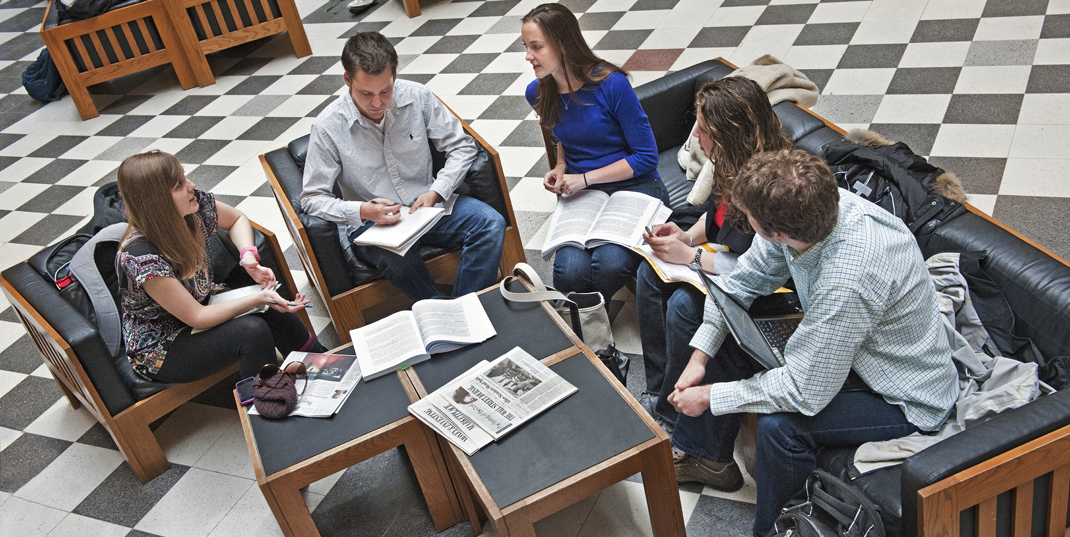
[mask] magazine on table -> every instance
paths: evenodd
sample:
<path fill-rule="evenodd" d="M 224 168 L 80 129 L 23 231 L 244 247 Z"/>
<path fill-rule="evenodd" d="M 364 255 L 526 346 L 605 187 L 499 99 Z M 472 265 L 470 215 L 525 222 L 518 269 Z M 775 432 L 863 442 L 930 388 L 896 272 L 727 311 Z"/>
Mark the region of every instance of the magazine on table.
<path fill-rule="evenodd" d="M 519 347 L 515 348 L 492 362 L 483 362 L 418 402 L 410 405 L 409 410 L 433 429 L 470 455 L 493 440 L 500 439 L 522 424 L 576 392 L 577 388 Z"/>
<path fill-rule="evenodd" d="M 660 258 L 654 253 L 648 244 L 644 243 L 632 248 L 645 258 L 662 281 L 671 283 L 676 282 L 689 283 L 701 292 L 707 295 L 707 291 L 696 273 L 686 264 L 675 264 Z M 729 249 L 725 246 L 717 243 L 704 243 L 697 246 L 710 252 L 721 253 L 728 253 Z"/>
<path fill-rule="evenodd" d="M 357 357 L 349 355 L 297 352 L 291 352 L 279 369 L 284 369 L 291 364 L 297 362 L 304 363 L 308 376 L 307 384 L 294 409 L 290 416 L 319 417 L 329 417 L 335 414 L 351 393 L 361 378 L 360 368 L 354 366 Z M 252 415 L 258 415 L 254 406 L 249 412 Z M 300 389 L 300 379 L 297 385 Z"/>
<path fill-rule="evenodd" d="M 612 242 L 632 249 L 640 244 L 646 227 L 664 223 L 672 213 L 659 199 L 640 193 L 619 190 L 612 195 L 598 190 L 585 189 L 567 196 L 560 197 L 551 218 L 550 226 L 541 256 L 547 260 L 558 249 L 564 246 L 572 246 L 580 248 L 592 248 Z"/>
<path fill-rule="evenodd" d="M 408 310 L 396 313 L 374 323 L 349 331 L 360 369 L 367 381 L 399 368 L 429 359 L 431 354 L 446 352 L 471 344 L 481 342 L 494 336 L 496 332 L 476 294 L 471 293 L 454 299 L 431 299 L 418 301 Z"/>

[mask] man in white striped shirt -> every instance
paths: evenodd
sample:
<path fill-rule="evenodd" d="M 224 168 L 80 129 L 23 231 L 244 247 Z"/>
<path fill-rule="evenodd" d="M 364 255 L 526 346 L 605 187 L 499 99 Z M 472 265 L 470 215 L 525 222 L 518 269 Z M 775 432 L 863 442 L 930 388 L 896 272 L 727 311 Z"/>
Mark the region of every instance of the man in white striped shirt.
<path fill-rule="evenodd" d="M 870 202 L 838 188 L 826 164 L 818 157 L 795 150 L 756 154 L 741 171 L 733 188 L 732 199 L 746 214 L 757 236 L 732 273 L 718 277 L 720 286 L 747 307 L 757 297 L 771 293 L 792 277 L 806 316 L 784 348 L 785 366 L 765 372 L 736 346 L 718 309 L 707 300 L 703 323 L 689 343 L 694 350 L 669 400 L 680 413 L 672 438 L 678 482 L 699 481 L 723 490 L 740 488 L 743 480 L 731 454 L 739 425 L 738 413 L 758 413 L 755 477 L 757 493 L 755 536 L 766 536 L 784 503 L 803 488 L 807 475 L 816 468 L 816 453 L 821 446 L 854 445 L 936 430 L 948 416 L 957 398 L 957 376 L 938 310 L 935 291 L 915 239 L 901 220 Z M 871 390 L 844 392 L 840 390 L 852 370 Z"/>
<path fill-rule="evenodd" d="M 353 35 L 344 46 L 341 58 L 347 91 L 318 115 L 312 129 L 303 175 L 302 209 L 310 214 L 346 227 L 346 236 L 352 241 L 371 225 L 391 225 L 398 221 L 403 206 L 411 206 L 410 213 L 423 206 L 432 206 L 451 197 L 477 156 L 476 142 L 464 132 L 460 122 L 424 85 L 396 78 L 398 59 L 392 44 L 378 32 L 366 32 Z M 503 216 L 485 203 L 466 196 L 459 196 L 450 215 L 443 217 L 404 257 L 375 246 L 352 245 L 357 258 L 376 267 L 388 280 L 415 301 L 440 296 L 420 254 L 422 245 L 462 250 L 454 285 L 454 297 L 477 291 L 496 282 L 506 224 Z M 446 162 L 434 177 L 429 142 L 446 155 Z M 337 183 L 342 197 L 333 194 Z"/>

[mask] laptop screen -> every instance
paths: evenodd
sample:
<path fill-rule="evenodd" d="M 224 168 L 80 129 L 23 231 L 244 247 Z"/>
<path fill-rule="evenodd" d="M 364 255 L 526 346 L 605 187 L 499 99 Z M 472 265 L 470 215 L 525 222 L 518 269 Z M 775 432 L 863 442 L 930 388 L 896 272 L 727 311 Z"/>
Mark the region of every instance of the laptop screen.
<path fill-rule="evenodd" d="M 721 288 L 717 284 L 709 275 L 700 272 L 700 277 L 710 296 L 725 318 L 730 331 L 741 348 L 756 360 L 766 369 L 774 369 L 782 365 L 782 359 L 778 357 L 754 321 L 745 309 Z"/>

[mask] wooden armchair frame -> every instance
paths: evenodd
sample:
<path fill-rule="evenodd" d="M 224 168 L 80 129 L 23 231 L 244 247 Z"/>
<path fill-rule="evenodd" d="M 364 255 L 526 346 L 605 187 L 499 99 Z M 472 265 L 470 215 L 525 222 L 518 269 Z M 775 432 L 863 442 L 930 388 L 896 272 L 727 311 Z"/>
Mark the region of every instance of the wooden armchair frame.
<path fill-rule="evenodd" d="M 109 433 L 133 471 L 142 483 L 147 483 L 169 469 L 170 465 L 149 425 L 239 369 L 237 364 L 199 381 L 174 385 L 139 401 L 115 415 L 111 414 L 71 346 L 59 334 L 8 281 L 0 277 L 0 283 L 6 296 L 44 359 L 46 365 L 70 404 L 75 409 L 84 406 Z M 281 267 L 277 277 L 296 292 L 296 287 L 274 234 L 254 223 L 255 228 L 265 235 Z M 297 314 L 311 331 L 311 324 L 306 313 L 302 311 Z"/>
<path fill-rule="evenodd" d="M 215 80 L 206 58 L 207 54 L 287 31 L 297 58 L 311 55 L 311 48 L 294 0 L 159 0 L 164 2 L 174 25 L 180 45 L 189 63 L 198 84 L 203 87 L 214 84 Z M 194 19 L 205 36 L 203 40 L 199 38 L 194 27 Z M 276 14 L 272 4 L 278 9 Z"/>
<path fill-rule="evenodd" d="M 351 343 L 349 331 L 366 325 L 363 310 L 398 296 L 401 292 L 383 277 L 333 296 L 329 296 L 322 269 L 314 254 L 304 227 L 290 203 L 285 192 L 263 155 L 259 156 L 272 187 L 272 191 L 294 243 L 295 248 L 310 282 L 326 306 L 342 344 Z M 509 190 L 498 152 L 464 121 L 457 116 L 463 127 L 487 152 L 494 164 L 508 213 L 502 255 L 499 266 L 502 274 L 510 274 L 516 262 L 527 261 L 517 227 L 517 222 L 509 194 Z M 460 251 L 453 251 L 425 261 L 431 275 L 437 282 L 455 274 L 460 258 Z M 326 267 L 330 269 L 339 269 L 339 267 Z"/>
<path fill-rule="evenodd" d="M 157 0 L 146 0 L 139 3 L 116 9 L 88 19 L 74 21 L 46 28 L 56 2 L 48 2 L 40 34 L 83 120 L 100 115 L 86 87 L 164 64 L 172 64 L 183 89 L 190 89 L 197 83 L 187 59 L 182 50 L 164 5 Z M 150 25 L 156 28 L 162 47 L 151 38 Z M 98 58 L 100 65 L 93 61 L 90 51 Z M 76 51 L 78 62 L 72 50 Z"/>

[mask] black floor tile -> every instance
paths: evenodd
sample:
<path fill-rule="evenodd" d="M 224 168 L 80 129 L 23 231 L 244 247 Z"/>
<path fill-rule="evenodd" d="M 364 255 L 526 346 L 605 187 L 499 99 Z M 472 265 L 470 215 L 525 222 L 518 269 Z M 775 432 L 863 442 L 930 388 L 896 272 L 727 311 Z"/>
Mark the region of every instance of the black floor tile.
<path fill-rule="evenodd" d="M 35 29 L 41 25 L 45 10 L 44 8 L 32 8 L 23 10 L 15 15 L 8 18 L 0 23 L 0 33 L 24 32 Z M 4 7 L 8 7 L 6 1 Z"/>
<path fill-rule="evenodd" d="M 1003 17 L 1037 15 L 1045 15 L 1048 5 L 1048 0 L 988 0 L 982 13 L 982 17 Z"/>
<path fill-rule="evenodd" d="M 390 450 L 348 469 L 324 498 L 312 514 L 316 526 L 323 535 L 348 535 L 352 537 L 383 536 L 403 512 L 409 517 L 431 518 L 425 507 L 421 512 L 410 512 L 404 507 L 418 501 L 422 505 L 422 498 L 410 463 L 401 448 Z"/>
<path fill-rule="evenodd" d="M 690 48 L 703 48 L 734 47 L 738 46 L 750 31 L 751 27 L 703 27 L 688 46 Z"/>
<path fill-rule="evenodd" d="M 574 14 L 584 13 L 598 0 L 561 0 L 559 3 L 569 8 Z"/>
<path fill-rule="evenodd" d="M 344 80 L 339 75 L 321 75 L 297 92 L 298 95 L 333 95 L 340 87 L 344 85 Z"/>
<path fill-rule="evenodd" d="M 595 50 L 626 50 L 637 49 L 649 36 L 654 30 L 611 30 L 605 34 L 602 38 L 593 48 Z"/>
<path fill-rule="evenodd" d="M 225 118 L 216 116 L 194 116 L 189 118 L 167 133 L 162 137 L 167 138 L 179 138 L 194 139 L 198 138 Z"/>
<path fill-rule="evenodd" d="M 532 109 L 523 96 L 500 96 L 479 116 L 479 119 L 524 119 L 531 113 Z"/>
<path fill-rule="evenodd" d="M 199 190 L 209 191 L 234 172 L 238 168 L 231 166 L 209 165 L 202 165 L 187 174 L 188 179 L 194 183 Z"/>
<path fill-rule="evenodd" d="M 146 122 L 152 116 L 125 116 L 148 100 L 153 96 L 149 95 L 123 95 L 104 107 L 97 110 L 101 113 L 99 114 L 122 115 L 125 117 L 146 117 Z"/>
<path fill-rule="evenodd" d="M 911 43 L 939 42 L 971 41 L 979 24 L 980 19 L 952 19 L 950 20 L 923 20 L 919 21 L 910 40 Z"/>
<path fill-rule="evenodd" d="M 32 340 L 28 334 L 24 334 L 0 353 L 0 370 L 8 371 L 25 374 L 31 373 L 43 364 L 43 357 L 34 345 Z M 17 319 L 11 322 L 19 322 Z M 7 308 L 8 311 L 13 308 Z"/>
<path fill-rule="evenodd" d="M 495 53 L 481 53 L 477 54 L 461 54 L 441 70 L 441 73 L 447 74 L 458 73 L 480 73 L 493 61 L 499 56 Z"/>
<path fill-rule="evenodd" d="M 53 184 L 69 175 L 87 162 L 83 160 L 61 159 L 57 159 L 50 162 L 21 181 L 25 183 L 48 184 Z M 35 209 L 21 209 L 42 212 Z"/>
<path fill-rule="evenodd" d="M 499 145 L 504 146 L 527 147 L 539 146 L 543 141 L 541 128 L 537 120 L 527 120 L 522 122 Z"/>
<path fill-rule="evenodd" d="M 476 35 L 461 35 L 459 36 L 445 36 L 441 38 L 433 45 L 423 52 L 426 54 L 458 54 L 462 53 L 476 41 L 480 37 Z"/>
<path fill-rule="evenodd" d="M 770 0 L 725 0 L 721 5 L 721 7 L 729 7 L 752 6 L 769 5 Z"/>
<path fill-rule="evenodd" d="M 174 485 L 190 468 L 182 465 L 172 464 L 170 469 L 148 483 L 143 485 L 130 468 L 124 461 L 71 512 L 76 514 L 128 527 L 134 527 L 148 512 Z"/>
<path fill-rule="evenodd" d="M 639 0 L 628 9 L 631 11 L 658 10 L 672 10 L 679 2 L 679 0 Z"/>
<path fill-rule="evenodd" d="M 816 84 L 820 93 L 827 84 L 835 70 L 833 69 L 799 69 L 806 77 Z"/>
<path fill-rule="evenodd" d="M 816 4 L 795 4 L 791 5 L 769 5 L 755 23 L 757 25 L 796 24 L 805 24 L 809 19 L 813 12 L 816 8 Z"/>
<path fill-rule="evenodd" d="M 65 203 L 78 194 L 85 190 L 85 187 L 78 186 L 58 185 L 52 185 L 42 192 L 19 207 L 17 210 L 30 212 L 49 213 Z M 64 163 L 77 162 L 79 166 L 85 162 L 79 161 L 67 161 L 55 160 L 43 169 L 47 168 L 53 163 Z M 33 244 L 48 244 L 46 243 L 30 243 Z M 42 224 L 40 223 L 33 227 L 37 227 Z M 64 176 L 58 176 L 57 180 Z"/>
<path fill-rule="evenodd" d="M 686 528 L 689 535 L 716 535 L 720 537 L 751 537 L 755 514 L 755 505 L 709 496 L 701 495 L 695 506 Z"/>
<path fill-rule="evenodd" d="M 269 141 L 273 140 L 282 134 L 300 119 L 299 118 L 289 117 L 264 117 L 236 139 L 241 140 L 256 140 Z"/>
<path fill-rule="evenodd" d="M 519 0 L 504 0 L 500 1 L 488 1 L 484 2 L 474 11 L 468 17 L 480 17 L 503 16 L 519 4 Z"/>
<path fill-rule="evenodd" d="M 500 95 L 517 80 L 521 73 L 483 73 L 478 75 L 463 88 L 458 94 L 461 95 Z"/>
<path fill-rule="evenodd" d="M 381 30 L 391 23 L 390 21 L 376 21 L 374 22 L 361 22 L 355 25 L 354 27 L 340 35 L 338 39 L 346 39 L 358 33 L 374 31 L 376 32 Z"/>
<path fill-rule="evenodd" d="M 893 68 L 897 67 L 906 49 L 906 44 L 875 44 L 871 45 L 849 45 L 842 56 L 837 68 Z"/>
<path fill-rule="evenodd" d="M 1070 65 L 1033 65 L 1027 86 L 1026 93 L 1070 93 Z"/>
<path fill-rule="evenodd" d="M 16 491 L 28 482 L 58 457 L 72 444 L 67 441 L 28 433 L 24 433 L 2 451 L 3 462 L 0 466 L 0 491 L 11 493 Z"/>
<path fill-rule="evenodd" d="M 184 98 L 174 105 L 163 112 L 161 115 L 193 115 L 216 100 L 217 96 L 189 96 Z"/>
<path fill-rule="evenodd" d="M 993 213 L 995 218 L 1016 231 L 1044 246 L 1063 259 L 1070 259 L 1070 236 L 1066 232 L 1066 221 L 1061 218 L 1052 218 L 1051 215 L 1059 215 L 1070 214 L 1070 198 L 1014 196 L 1005 194 L 998 197 Z"/>
<path fill-rule="evenodd" d="M 288 75 L 321 75 L 336 64 L 340 63 L 340 58 L 332 56 L 311 56 L 304 61 L 288 73 Z"/>
<path fill-rule="evenodd" d="M 229 144 L 231 140 L 220 140 L 198 139 L 193 141 L 175 154 L 180 162 L 192 164 L 199 164 L 203 163 Z"/>
<path fill-rule="evenodd" d="M 875 124 L 870 124 L 870 129 L 881 134 L 886 138 L 895 141 L 901 141 L 905 143 L 918 155 L 928 155 L 931 151 L 936 136 L 940 128 L 939 124 Z"/>
<path fill-rule="evenodd" d="M 44 158 L 57 158 L 79 144 L 89 138 L 85 136 L 75 136 L 61 135 L 54 138 L 30 154 L 29 157 Z"/>
<path fill-rule="evenodd" d="M 85 444 L 107 449 L 119 450 L 111 436 L 104 427 L 100 423 L 96 423 L 77 440 L 78 443 Z"/>
<path fill-rule="evenodd" d="M 22 431 L 63 396 L 54 379 L 28 376 L 0 398 L 0 426 Z M 6 460 L 2 467 L 10 466 Z M 3 452 L 7 455 L 7 448 Z"/>
<path fill-rule="evenodd" d="M 966 192 L 970 194 L 998 195 L 1007 159 L 999 158 L 957 157 L 931 157 L 928 162 L 945 170 L 956 174 L 961 181 Z"/>
<path fill-rule="evenodd" d="M 415 82 L 426 85 L 426 84 L 437 75 L 434 74 L 399 74 L 397 78 Z"/>
<path fill-rule="evenodd" d="M 1070 14 L 1064 14 L 1060 15 L 1050 15 L 1046 16 L 1040 37 L 1043 39 L 1052 38 L 1070 38 Z"/>
<path fill-rule="evenodd" d="M 860 23 L 854 22 L 842 23 L 810 24 L 805 25 L 793 44 L 794 46 L 817 45 L 849 44 L 851 41 Z"/>
<path fill-rule="evenodd" d="M 989 94 L 975 95 L 957 94 L 952 97 L 943 121 L 945 123 L 976 124 L 1016 124 L 1018 119 L 1024 94 Z"/>
<path fill-rule="evenodd" d="M 611 30 L 616 23 L 622 18 L 625 12 L 593 12 L 583 14 L 578 20 L 581 30 L 590 31 L 596 31 Z"/>
<path fill-rule="evenodd" d="M 251 76 L 240 82 L 230 90 L 226 92 L 226 95 L 258 95 L 265 89 L 273 84 L 281 78 L 280 76 Z"/>
<path fill-rule="evenodd" d="M 50 243 L 56 239 L 66 235 L 70 229 L 79 223 L 84 218 L 79 216 L 74 216 L 50 214 L 37 223 L 29 229 L 20 234 L 10 241 L 13 243 L 43 246 Z"/>
<path fill-rule="evenodd" d="M 433 19 L 428 21 L 412 32 L 409 36 L 444 36 L 464 19 Z"/>
<path fill-rule="evenodd" d="M 22 134 L 18 134 L 0 133 L 0 150 L 23 138 L 26 135 Z"/>
<path fill-rule="evenodd" d="M 244 58 L 235 63 L 220 73 L 220 76 L 248 76 L 252 75 L 271 62 L 272 58 Z"/>
<path fill-rule="evenodd" d="M 125 137 L 136 130 L 155 117 L 146 115 L 124 115 L 96 133 L 97 136 L 104 136 Z M 182 128 L 181 124 L 176 130 Z M 170 135 L 165 135 L 165 137 L 170 137 Z"/>
<path fill-rule="evenodd" d="M 885 94 L 951 94 L 955 88 L 961 68 L 957 67 L 939 67 L 937 68 L 901 68 L 897 70 Z"/>
<path fill-rule="evenodd" d="M 29 32 L 27 33 L 22 33 L 0 44 L 0 60 L 9 61 L 17 61 L 30 54 L 36 50 L 44 46 L 42 39 L 37 32 Z"/>
<path fill-rule="evenodd" d="M 0 311 L 0 321 L 3 321 L 17 324 L 21 322 L 13 307 L 8 307 Z M 1 210 L 0 214 L 1 219 L 12 211 Z M 5 369 L 7 368 L 1 367 L 0 369 Z"/>

